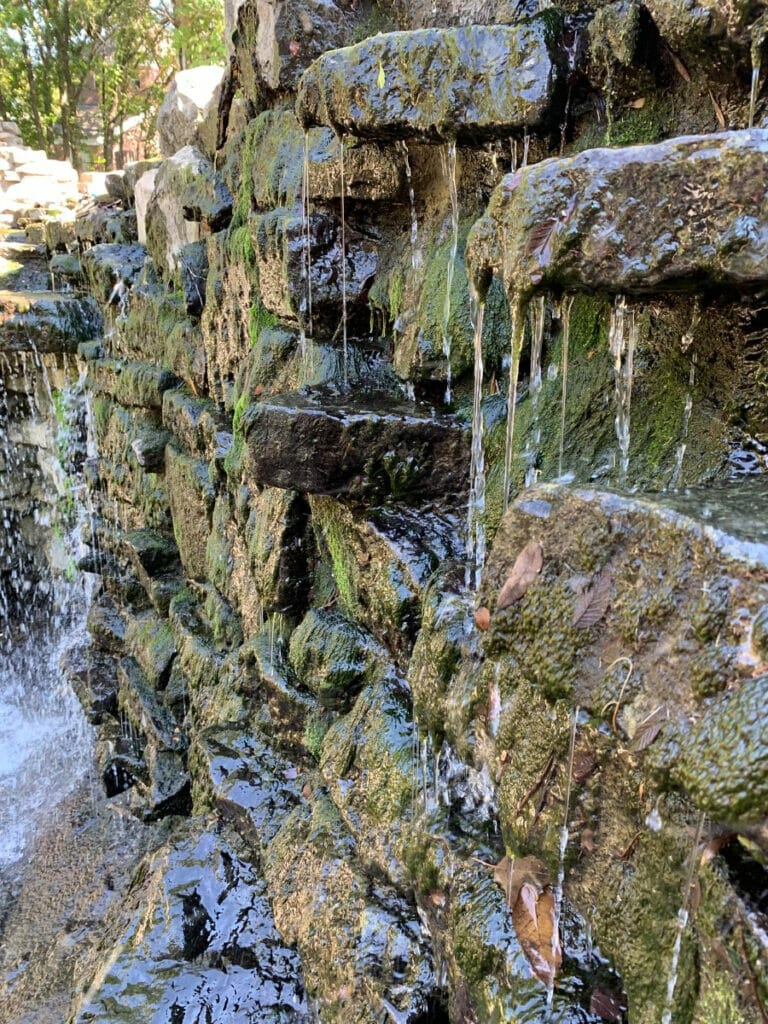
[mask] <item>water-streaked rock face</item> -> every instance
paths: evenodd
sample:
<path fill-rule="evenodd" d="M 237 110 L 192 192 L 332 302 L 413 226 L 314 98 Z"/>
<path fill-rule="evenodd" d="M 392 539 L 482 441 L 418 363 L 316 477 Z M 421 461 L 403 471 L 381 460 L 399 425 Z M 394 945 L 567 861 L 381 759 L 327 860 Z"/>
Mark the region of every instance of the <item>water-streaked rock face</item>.
<path fill-rule="evenodd" d="M 536 289 L 641 294 L 698 288 L 753 289 L 765 283 L 768 272 L 768 205 L 764 185 L 768 161 L 768 132 L 758 129 L 670 139 L 654 145 L 584 151 L 575 156 L 547 160 L 507 176 L 497 188 L 485 216 L 475 225 L 469 243 L 469 262 L 479 283 L 495 272 L 501 275 L 510 295 L 526 296 Z"/>
<path fill-rule="evenodd" d="M 297 115 L 304 125 L 329 125 L 338 132 L 373 139 L 419 138 L 435 142 L 448 140 L 473 141 L 503 137 L 521 129 L 538 127 L 551 115 L 559 72 L 548 21 L 540 20 L 517 26 L 475 26 L 445 30 L 432 29 L 379 35 L 351 47 L 325 53 L 304 73 L 298 88 Z"/>

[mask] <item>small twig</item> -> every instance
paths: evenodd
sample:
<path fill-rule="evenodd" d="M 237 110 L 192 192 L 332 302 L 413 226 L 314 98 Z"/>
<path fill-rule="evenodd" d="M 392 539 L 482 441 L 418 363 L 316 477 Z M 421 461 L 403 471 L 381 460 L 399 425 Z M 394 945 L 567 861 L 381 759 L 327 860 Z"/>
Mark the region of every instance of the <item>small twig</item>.
<path fill-rule="evenodd" d="M 555 757 L 555 751 L 553 748 L 548 758 L 543 771 L 537 779 L 533 786 L 527 791 L 517 806 L 511 817 L 511 821 L 517 818 L 530 800 L 546 781 L 548 775 L 554 763 Z"/>
<path fill-rule="evenodd" d="M 614 733 L 617 733 L 617 718 L 625 691 L 633 672 L 633 664 L 632 659 L 627 656 L 621 656 L 613 661 L 607 668 L 605 672 L 610 672 L 617 665 L 623 662 L 628 665 L 628 670 L 619 693 L 617 700 L 611 700 L 604 705 L 601 710 L 601 716 L 604 715 L 609 707 L 614 706 L 614 710 L 611 721 L 611 726 Z"/>

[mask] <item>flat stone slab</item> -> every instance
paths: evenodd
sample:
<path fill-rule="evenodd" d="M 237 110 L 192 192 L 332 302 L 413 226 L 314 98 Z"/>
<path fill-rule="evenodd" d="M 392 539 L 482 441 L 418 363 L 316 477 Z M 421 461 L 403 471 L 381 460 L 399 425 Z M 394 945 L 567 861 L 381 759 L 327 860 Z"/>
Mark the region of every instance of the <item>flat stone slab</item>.
<path fill-rule="evenodd" d="M 339 132 L 372 139 L 415 137 L 429 141 L 475 141 L 503 137 L 522 129 L 533 129 L 546 122 L 552 112 L 558 77 L 553 35 L 545 19 L 534 19 L 517 26 L 471 26 L 378 34 L 356 45 L 326 52 L 307 69 L 299 84 L 296 113 L 303 126 L 327 125 Z"/>
<path fill-rule="evenodd" d="M 76 352 L 79 343 L 99 337 L 102 327 L 102 318 L 96 301 L 92 297 L 50 292 L 18 292 L 0 291 L 0 351 Z"/>
<path fill-rule="evenodd" d="M 372 393 L 343 394 L 330 388 L 318 388 L 311 391 L 296 392 L 251 405 L 243 416 L 243 429 L 248 445 L 248 466 L 251 477 L 259 483 L 314 494 L 343 494 L 350 497 L 391 496 L 401 498 L 428 498 L 439 495 L 444 498 L 466 489 L 469 459 L 469 437 L 466 427 L 453 416 L 434 414 L 428 407 L 399 401 L 390 394 Z"/>
<path fill-rule="evenodd" d="M 550 159 L 508 175 L 495 191 L 485 216 L 473 227 L 468 244 L 468 264 L 482 290 L 492 273 L 500 274 L 510 295 L 526 296 L 538 288 L 642 294 L 702 288 L 753 289 L 768 281 L 768 195 L 764 186 L 768 172 L 768 131 L 754 129 L 672 139 L 655 145 L 587 150 L 573 157 Z"/>

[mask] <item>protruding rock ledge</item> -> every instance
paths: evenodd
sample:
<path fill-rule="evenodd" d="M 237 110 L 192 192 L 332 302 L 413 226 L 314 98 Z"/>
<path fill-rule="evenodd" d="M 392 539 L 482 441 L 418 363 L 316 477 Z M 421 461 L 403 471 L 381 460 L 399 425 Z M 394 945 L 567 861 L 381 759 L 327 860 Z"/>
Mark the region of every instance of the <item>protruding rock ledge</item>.
<path fill-rule="evenodd" d="M 524 128 L 536 128 L 546 122 L 553 110 L 558 72 L 550 24 L 545 18 L 514 26 L 472 26 L 379 34 L 358 44 L 324 54 L 307 69 L 298 86 L 297 117 L 306 126 L 323 125 L 364 138 L 381 139 L 413 137 L 431 141 L 477 141 L 507 136 Z"/>
<path fill-rule="evenodd" d="M 102 328 L 102 318 L 97 304 L 93 298 L 54 292 L 18 292 L 0 291 L 0 347 L 1 351 L 76 352 L 79 343 L 98 337 Z"/>
<path fill-rule="evenodd" d="M 468 262 L 481 290 L 492 273 L 500 273 L 509 294 L 524 297 L 539 288 L 638 294 L 712 287 L 749 290 L 768 282 L 768 196 L 764 187 L 768 168 L 768 131 L 755 129 L 677 138 L 653 145 L 587 150 L 573 157 L 550 159 L 508 175 L 494 193 L 485 216 L 473 227 L 468 244 Z"/>
<path fill-rule="evenodd" d="M 444 496 L 465 490 L 469 440 L 466 428 L 453 416 L 437 415 L 425 407 L 395 400 L 390 394 L 345 394 L 319 387 L 310 392 L 296 392 L 251 405 L 243 417 L 243 428 L 249 448 L 249 474 L 259 483 L 314 494 L 341 494 L 355 498 L 374 495 L 426 499 L 436 495 Z"/>

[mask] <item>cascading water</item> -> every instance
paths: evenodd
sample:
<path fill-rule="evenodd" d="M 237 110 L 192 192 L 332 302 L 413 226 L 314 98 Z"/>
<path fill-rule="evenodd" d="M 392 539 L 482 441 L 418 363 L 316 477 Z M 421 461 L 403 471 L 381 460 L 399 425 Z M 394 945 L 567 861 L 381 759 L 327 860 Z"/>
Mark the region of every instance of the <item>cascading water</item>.
<path fill-rule="evenodd" d="M 418 270 L 422 264 L 422 257 L 418 247 L 418 224 L 415 194 L 412 177 L 412 172 L 408 147 L 406 142 L 402 141 L 401 145 L 404 157 L 404 163 L 409 197 L 411 221 L 410 239 L 411 251 L 411 262 L 413 270 Z"/>
<path fill-rule="evenodd" d="M 626 486 L 629 462 L 631 401 L 634 370 L 634 353 L 636 345 L 638 328 L 633 310 L 627 307 L 624 295 L 617 295 L 611 314 L 609 332 L 609 344 L 614 366 L 615 398 L 616 407 L 615 420 L 616 435 L 618 444 L 618 482 Z"/>
<path fill-rule="evenodd" d="M 698 355 L 696 351 L 691 351 L 689 377 L 684 407 L 681 431 L 681 440 L 676 453 L 675 463 L 669 486 L 674 489 L 680 485 L 682 477 L 683 462 L 687 446 L 687 442 L 693 405 L 693 390 L 695 385 L 698 360 Z M 693 344 L 695 330 L 700 318 L 700 311 L 698 300 L 695 301 L 691 325 L 688 331 L 681 337 L 681 349 L 683 353 L 687 353 Z"/>
<path fill-rule="evenodd" d="M 339 136 L 339 159 L 341 214 L 341 271 L 342 293 L 342 325 L 343 347 L 343 378 L 344 386 L 348 386 L 348 349 L 347 326 L 347 293 L 346 270 L 346 228 L 345 205 L 345 153 L 344 134 Z"/>
<path fill-rule="evenodd" d="M 450 326 L 451 301 L 458 249 L 459 219 L 457 185 L 457 152 L 455 140 L 448 144 L 443 154 L 445 176 L 448 184 L 451 204 L 451 247 L 446 274 L 446 287 L 444 303 L 442 330 L 442 341 L 443 353 L 446 359 L 446 377 L 445 404 L 450 404 L 452 397 L 452 376 Z"/>
<path fill-rule="evenodd" d="M 503 490 L 503 503 L 505 511 L 509 505 L 514 447 L 514 431 L 520 361 L 525 325 L 525 307 L 518 301 L 513 301 L 511 311 L 512 321 L 510 347 L 510 359 L 507 404 L 507 419 L 505 443 L 504 475 Z"/>
<path fill-rule="evenodd" d="M 312 323 L 313 313 L 312 309 L 311 258 L 311 237 L 309 213 L 309 132 L 305 129 L 303 141 L 302 207 L 302 234 L 304 245 L 302 272 L 306 289 L 305 323 L 301 328 L 302 346 L 302 356 L 306 357 L 306 337 L 312 337 L 313 328 Z"/>
<path fill-rule="evenodd" d="M 84 406 L 81 386 L 52 387 L 45 359 L 36 354 L 34 372 L 7 376 L 8 360 L 4 361 L 2 399 L 0 406 L 0 448 L 5 454 L 9 480 L 15 480 L 15 496 L 2 495 L 3 534 L 0 579 L 0 607 L 3 613 L 2 643 L 3 661 L 0 670 L 0 875 L 11 881 L 28 844 L 55 805 L 84 780 L 92 765 L 93 733 L 70 686 L 64 682 L 59 663 L 64 652 L 74 644 L 85 640 L 85 616 L 90 594 L 90 578 L 74 571 L 82 509 L 79 503 L 80 473 L 85 455 L 83 440 Z"/>
<path fill-rule="evenodd" d="M 479 588 L 485 556 L 485 528 L 484 523 L 485 501 L 485 469 L 483 443 L 484 424 L 482 405 L 482 390 L 484 371 L 482 347 L 482 339 L 484 315 L 484 303 L 472 287 L 470 293 L 472 317 L 474 328 L 474 385 L 470 477 L 470 492 L 468 506 L 467 533 L 467 558 L 465 570 L 465 585 L 467 590 Z"/>
<path fill-rule="evenodd" d="M 568 365 L 570 328 L 570 317 L 574 299 L 573 294 L 564 298 L 561 307 L 561 316 L 562 336 L 561 347 L 562 351 L 561 368 L 561 375 L 562 379 L 561 394 L 560 439 L 558 461 L 558 477 L 563 476 L 565 431 L 565 423 L 567 403 Z"/>
<path fill-rule="evenodd" d="M 754 120 L 757 97 L 758 96 L 761 67 L 760 51 L 758 49 L 753 55 L 753 64 L 751 78 L 748 126 L 751 129 L 754 125 Z"/>
<path fill-rule="evenodd" d="M 541 438 L 541 430 L 539 420 L 539 398 L 542 385 L 542 356 L 545 315 L 545 298 L 542 294 L 530 306 L 531 318 L 531 356 L 529 392 L 531 404 L 531 424 L 525 454 L 526 465 L 525 482 L 526 487 L 533 485 L 537 480 L 539 471 L 537 467 L 539 453 L 538 448 Z"/>

